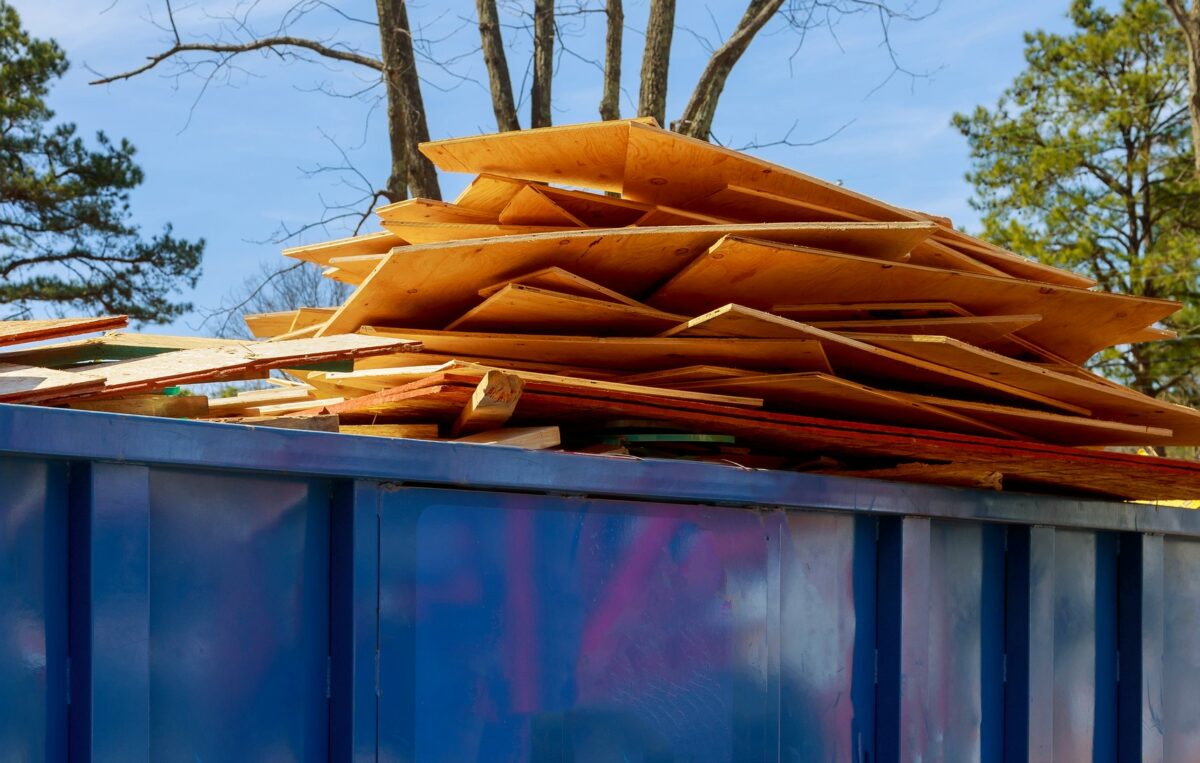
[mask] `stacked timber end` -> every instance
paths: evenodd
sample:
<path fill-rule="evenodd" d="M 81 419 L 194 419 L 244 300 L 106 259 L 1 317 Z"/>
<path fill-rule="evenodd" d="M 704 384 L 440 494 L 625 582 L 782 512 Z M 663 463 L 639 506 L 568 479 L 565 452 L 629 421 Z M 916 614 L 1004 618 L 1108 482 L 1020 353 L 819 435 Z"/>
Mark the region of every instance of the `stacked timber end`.
<path fill-rule="evenodd" d="M 121 354 L 143 340 L 124 334 L 7 354 L 13 368 L 38 367 L 54 378 L 9 398 L 111 411 L 139 408 L 123 401 L 176 384 L 288 369 L 273 388 L 210 401 L 204 411 L 163 413 L 398 437 L 436 438 L 596 453 L 696 459 L 740 465 L 982 487 L 1158 499 L 1200 496 L 1200 464 L 1110 450 L 1200 443 L 1200 412 L 1134 392 L 1086 369 L 1087 360 L 1105 348 L 1172 338 L 1160 324 L 1179 304 L 1097 291 L 1086 277 L 1038 263 L 957 231 L 945 218 L 905 210 L 759 159 L 684 137 L 637 119 L 437 141 L 421 148 L 440 169 L 477 176 L 453 203 L 414 198 L 377 209 L 383 231 L 285 251 L 355 289 L 344 304 L 248 317 L 258 344 L 205 340 L 168 354 L 136 358 Z M 80 346 L 107 363 L 80 365 Z M 219 372 L 190 374 L 207 363 Z"/>

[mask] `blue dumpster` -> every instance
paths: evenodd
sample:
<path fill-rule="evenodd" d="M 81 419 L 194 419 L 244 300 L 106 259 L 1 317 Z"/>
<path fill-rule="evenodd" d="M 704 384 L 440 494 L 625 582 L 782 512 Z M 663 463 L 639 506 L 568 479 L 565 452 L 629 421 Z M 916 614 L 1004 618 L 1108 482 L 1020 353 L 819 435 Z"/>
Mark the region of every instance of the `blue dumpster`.
<path fill-rule="evenodd" d="M 1196 761 L 1200 752 L 1200 513 L 1100 501 L 920 486 L 693 463 L 536 452 L 489 446 L 360 437 L 0 405 L 0 761 L 688 761 Z"/>

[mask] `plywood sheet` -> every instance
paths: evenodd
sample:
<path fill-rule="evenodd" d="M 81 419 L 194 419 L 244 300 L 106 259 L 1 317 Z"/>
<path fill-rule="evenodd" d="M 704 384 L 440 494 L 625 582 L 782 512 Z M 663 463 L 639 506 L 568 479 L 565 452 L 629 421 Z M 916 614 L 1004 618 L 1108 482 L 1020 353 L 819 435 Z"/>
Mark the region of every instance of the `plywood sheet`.
<path fill-rule="evenodd" d="M 829 247 L 867 247 L 881 255 L 902 253 L 930 232 L 929 223 L 880 226 L 869 224 L 784 224 L 761 226 L 689 226 L 592 231 L 588 230 L 510 237 L 484 242 L 460 242 L 406 247 L 380 261 L 362 263 L 370 273 L 333 318 L 324 333 L 350 332 L 363 325 L 382 324 L 430 327 L 446 325 L 477 303 L 477 290 L 545 267 L 559 267 L 636 299 L 672 275 L 726 234 L 733 233 Z"/>
<path fill-rule="evenodd" d="M 404 246 L 407 242 L 394 234 L 386 231 L 381 231 L 314 244 L 287 248 L 282 251 L 285 256 L 321 265 L 328 265 L 331 258 L 364 255 L 382 255 L 399 246 Z"/>
<path fill-rule="evenodd" d="M 1175 312 L 1179 305 L 1169 301 L 1103 293 L 1012 279 L 953 272 L 900 263 L 889 263 L 807 247 L 772 244 L 730 236 L 699 257 L 652 295 L 646 302 L 663 310 L 682 313 L 700 313 L 731 301 L 763 309 L 780 304 L 847 302 L 894 302 L 912 300 L 952 302 L 976 314 L 1040 314 L 1043 319 L 1015 334 L 1079 364 L 1118 338 Z"/>
<path fill-rule="evenodd" d="M 476 333 L 369 327 L 363 331 L 371 335 L 421 342 L 424 352 L 457 357 L 497 358 L 581 366 L 598 366 L 609 370 L 648 371 L 698 364 L 724 365 L 752 369 L 805 371 L 830 371 L 819 342 L 800 339 L 754 339 L 738 341 L 700 338 L 606 338 Z"/>
<path fill-rule="evenodd" d="M 516 284 L 509 284 L 493 294 L 447 326 L 447 330 L 499 332 L 535 332 L 547 334 L 610 336 L 642 336 L 653 335 L 681 321 L 684 317 L 640 305 L 632 305 L 583 297 Z"/>
<path fill-rule="evenodd" d="M 104 380 L 101 376 L 75 372 L 6 363 L 0 363 L 0 402 L 15 403 L 32 403 L 74 394 L 82 394 L 95 391 L 103 388 Z"/>
<path fill-rule="evenodd" d="M 121 328 L 127 324 L 127 316 L 97 316 L 88 317 L 36 320 L 18 320 L 0 321 L 0 345 L 8 345 L 39 341 Z"/>
<path fill-rule="evenodd" d="M 486 224 L 395 222 L 384 220 L 382 224 L 385 228 L 413 244 L 430 244 L 435 243 L 465 241 L 505 236 L 520 236 L 564 230 L 565 226 L 541 226 Z"/>
<path fill-rule="evenodd" d="M 775 305 L 769 311 L 800 322 L 876 320 L 960 317 L 971 317 L 971 313 L 950 302 L 870 302 L 866 303 L 840 303 L 793 305 Z"/>
<path fill-rule="evenodd" d="M 298 313 L 297 309 L 277 312 L 247 314 L 242 317 L 252 336 L 256 338 L 269 338 L 289 331 Z"/>
<path fill-rule="evenodd" d="M 379 207 L 374 211 L 381 220 L 399 223 L 459 223 L 494 224 L 498 222 L 497 215 L 447 202 L 421 198 L 412 198 Z"/>
<path fill-rule="evenodd" d="M 457 206 L 491 214 L 497 217 L 504 208 L 519 191 L 527 185 L 527 181 L 493 175 L 484 173 L 475 178 L 454 201 Z"/>

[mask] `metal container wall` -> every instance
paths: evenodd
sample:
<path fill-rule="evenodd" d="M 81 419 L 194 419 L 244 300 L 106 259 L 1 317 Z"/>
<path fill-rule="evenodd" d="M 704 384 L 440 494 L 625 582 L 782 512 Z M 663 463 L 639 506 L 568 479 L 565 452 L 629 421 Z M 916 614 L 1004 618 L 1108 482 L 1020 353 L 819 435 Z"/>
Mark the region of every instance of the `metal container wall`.
<path fill-rule="evenodd" d="M 0 761 L 694 761 L 1196 761 L 1200 747 L 1200 514 L 1178 510 L 745 470 L 714 465 L 576 456 L 457 444 L 393 441 L 0 405 Z"/>

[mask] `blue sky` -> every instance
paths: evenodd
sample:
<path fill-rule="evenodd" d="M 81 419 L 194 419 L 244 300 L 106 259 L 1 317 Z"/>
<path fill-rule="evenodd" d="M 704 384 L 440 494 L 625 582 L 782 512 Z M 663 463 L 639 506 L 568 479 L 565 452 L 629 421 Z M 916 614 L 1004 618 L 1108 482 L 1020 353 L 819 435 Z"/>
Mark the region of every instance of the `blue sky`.
<path fill-rule="evenodd" d="M 322 90 L 347 93 L 365 88 L 367 73 L 348 65 L 281 61 L 271 55 L 249 54 L 207 87 L 202 79 L 167 66 L 130 81 L 99 87 L 87 85 L 95 71 L 108 74 L 135 66 L 166 45 L 162 0 L 11 0 L 32 33 L 57 39 L 73 64 L 50 98 L 59 118 L 77 123 L 84 135 L 100 130 L 133 141 L 147 178 L 132 200 L 135 217 L 149 233 L 171 221 L 179 235 L 208 239 L 203 279 L 188 299 L 200 306 L 212 306 L 264 262 L 277 260 L 282 245 L 266 242 L 282 225 L 292 229 L 320 218 L 324 205 L 357 197 L 337 173 L 308 174 L 306 169 L 342 163 L 335 142 L 370 181 L 381 185 L 388 171 L 383 113 L 371 95 L 354 99 L 331 97 Z M 907 207 L 949 216 L 970 230 L 978 219 L 968 205 L 966 142 L 948 125 L 953 113 L 992 104 L 1022 66 L 1023 32 L 1035 29 L 1065 30 L 1068 0 L 945 0 L 933 15 L 917 23 L 895 22 L 889 32 L 901 64 L 925 77 L 888 76 L 892 69 L 875 17 L 844 18 L 833 31 L 811 30 L 797 52 L 798 37 L 779 22 L 768 26 L 733 71 L 718 112 L 713 132 L 730 146 L 776 141 L 791 129 L 794 142 L 834 136 L 811 147 L 776 145 L 753 151 L 760 156 Z M 409 4 L 413 23 L 444 67 L 422 62 L 432 138 L 443 138 L 495 130 L 470 0 L 427 0 Z M 680 0 L 669 80 L 668 119 L 679 115 L 707 55 L 703 39 L 716 43 L 736 24 L 743 2 Z M 596 65 L 603 38 L 603 18 L 591 14 L 571 21 L 554 83 L 555 123 L 595 120 L 601 82 Z M 371 18 L 371 0 L 329 0 L 344 16 L 320 8 L 295 28 L 297 32 L 354 45 L 375 55 L 377 30 L 345 17 Z M 647 0 L 626 0 L 623 113 L 633 116 Z M 184 37 L 217 33 L 217 18 L 238 6 L 228 0 L 195 0 L 176 14 Z M 516 87 L 523 81 L 530 44 L 520 29 L 508 29 L 509 61 Z M 270 29 L 297 0 L 258 0 L 249 20 Z M 442 193 L 451 199 L 470 178 L 445 175 Z M 199 320 L 191 315 L 162 330 L 194 334 Z M 336 226 L 304 236 L 306 242 L 346 234 Z"/>

